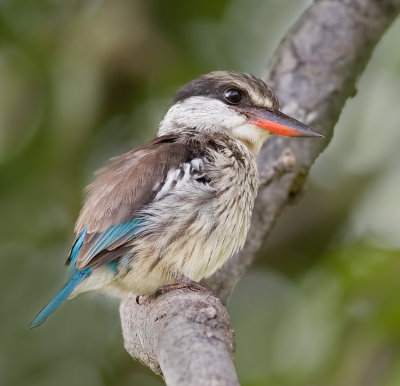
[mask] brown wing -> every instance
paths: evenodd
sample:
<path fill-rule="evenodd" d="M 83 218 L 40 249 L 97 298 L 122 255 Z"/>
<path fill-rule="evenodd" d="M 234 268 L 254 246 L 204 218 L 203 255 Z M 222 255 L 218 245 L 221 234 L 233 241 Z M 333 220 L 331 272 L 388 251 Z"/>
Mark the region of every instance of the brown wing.
<path fill-rule="evenodd" d="M 156 138 L 145 145 L 118 157 L 109 165 L 98 172 L 96 180 L 87 188 L 87 198 L 76 224 L 76 232 L 78 237 L 85 232 L 82 244 L 76 259 L 76 268 L 83 269 L 98 263 L 100 258 L 101 264 L 119 257 L 118 249 L 123 253 L 123 246 L 127 241 L 127 233 L 117 234 L 117 239 L 109 237 L 112 231 L 114 237 L 118 225 L 125 224 L 135 219 L 135 213 L 153 200 L 163 185 L 169 171 L 177 169 L 180 165 L 197 156 L 203 151 L 204 142 L 194 140 L 190 135 L 186 138 L 169 135 Z"/>

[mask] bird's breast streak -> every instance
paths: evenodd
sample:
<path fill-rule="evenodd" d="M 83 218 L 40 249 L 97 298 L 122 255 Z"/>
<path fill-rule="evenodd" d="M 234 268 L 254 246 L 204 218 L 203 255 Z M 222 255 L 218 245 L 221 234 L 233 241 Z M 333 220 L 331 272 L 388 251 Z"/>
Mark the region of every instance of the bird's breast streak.
<path fill-rule="evenodd" d="M 251 215 L 258 182 L 258 176 L 254 158 L 247 149 L 240 149 L 245 159 L 236 159 L 234 151 L 228 149 L 211 153 L 211 163 L 204 166 L 204 172 L 210 180 L 209 186 L 192 180 L 177 187 L 173 194 L 165 195 L 154 203 L 143 215 L 147 218 L 145 228 L 132 245 L 133 260 L 131 269 L 122 280 L 121 284 L 137 294 L 150 294 L 162 285 L 173 283 L 178 275 L 182 274 L 195 281 L 211 275 L 234 253 L 241 249 L 244 243 L 250 223 Z"/>

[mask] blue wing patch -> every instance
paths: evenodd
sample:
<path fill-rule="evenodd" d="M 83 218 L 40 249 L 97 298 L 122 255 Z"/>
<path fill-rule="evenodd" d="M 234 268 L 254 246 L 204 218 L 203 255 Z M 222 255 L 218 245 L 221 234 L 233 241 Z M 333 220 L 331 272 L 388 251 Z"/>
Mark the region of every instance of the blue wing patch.
<path fill-rule="evenodd" d="M 71 250 L 69 257 L 72 265 L 73 264 L 74 264 L 78 255 L 80 250 L 83 243 L 84 238 L 88 228 L 88 226 L 87 225 L 76 240 L 71 249 Z"/>
<path fill-rule="evenodd" d="M 109 262 L 123 255 L 123 248 L 127 252 L 128 247 L 123 245 L 138 233 L 142 227 L 143 219 L 135 219 L 121 224 L 110 226 L 107 230 L 102 233 L 88 233 L 86 227 L 77 239 L 71 251 L 70 258 L 72 265 L 77 266 L 82 269 L 95 264 L 102 264 L 106 262 Z"/>
<path fill-rule="evenodd" d="M 76 240 L 72 247 L 66 264 L 70 264 L 69 268 L 67 272 L 67 282 L 73 279 L 74 275 L 78 271 L 75 266 L 76 260 L 83 243 L 84 238 L 88 228 L 87 225 Z"/>
<path fill-rule="evenodd" d="M 142 219 L 136 219 L 125 223 L 112 226 L 107 229 L 96 241 L 92 246 L 88 254 L 89 260 L 99 253 L 111 246 L 113 243 L 118 242 L 122 244 L 132 238 L 139 230 Z"/>

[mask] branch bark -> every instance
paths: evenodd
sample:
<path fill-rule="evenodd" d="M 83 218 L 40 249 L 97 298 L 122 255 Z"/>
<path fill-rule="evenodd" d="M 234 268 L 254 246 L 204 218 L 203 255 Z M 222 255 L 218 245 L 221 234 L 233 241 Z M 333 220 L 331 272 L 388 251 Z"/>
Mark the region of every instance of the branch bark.
<path fill-rule="evenodd" d="M 284 208 L 299 196 L 309 169 L 318 155 L 328 144 L 333 133 L 333 128 L 347 99 L 356 94 L 356 84 L 380 38 L 400 12 L 400 0 L 316 0 L 305 12 L 284 38 L 273 57 L 269 71 L 264 78 L 273 88 L 280 99 L 283 111 L 303 121 L 325 135 L 325 139 L 291 139 L 276 137 L 269 139 L 261 151 L 258 161 L 261 183 L 256 202 L 250 231 L 243 251 L 232 258 L 212 277 L 204 283 L 225 302 L 235 284 L 255 258 L 265 238 Z M 158 373 L 162 374 L 168 386 L 193 385 L 239 385 L 232 361 L 234 342 L 229 317 L 222 303 L 211 295 L 178 289 L 156 299 L 148 298 L 139 307 L 130 295 L 122 301 L 120 311 L 125 347 L 132 357 L 141 361 Z"/>

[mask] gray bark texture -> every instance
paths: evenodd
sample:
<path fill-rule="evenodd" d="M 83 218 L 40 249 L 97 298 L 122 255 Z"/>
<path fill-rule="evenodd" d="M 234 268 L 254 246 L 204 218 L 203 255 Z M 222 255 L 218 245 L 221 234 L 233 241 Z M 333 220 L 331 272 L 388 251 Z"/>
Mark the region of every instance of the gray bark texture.
<path fill-rule="evenodd" d="M 305 12 L 287 34 L 279 46 L 264 78 L 279 97 L 283 111 L 306 123 L 324 135 L 324 139 L 291 139 L 271 136 L 261 151 L 258 161 L 261 183 L 253 214 L 252 225 L 243 251 L 233 257 L 217 272 L 203 283 L 222 299 L 222 301 L 210 294 L 183 289 L 172 291 L 156 299 L 149 297 L 138 306 L 133 296 L 128 296 L 121 302 L 120 313 L 125 347 L 129 354 L 163 376 L 167 386 L 239 385 L 232 359 L 234 348 L 234 337 L 228 314 L 223 304 L 227 299 L 237 281 L 254 259 L 277 218 L 285 207 L 297 199 L 301 191 L 309 169 L 319 154 L 328 144 L 333 133 L 333 128 L 347 99 L 356 94 L 356 84 L 368 61 L 376 44 L 400 12 L 400 0 L 316 0 Z"/>

